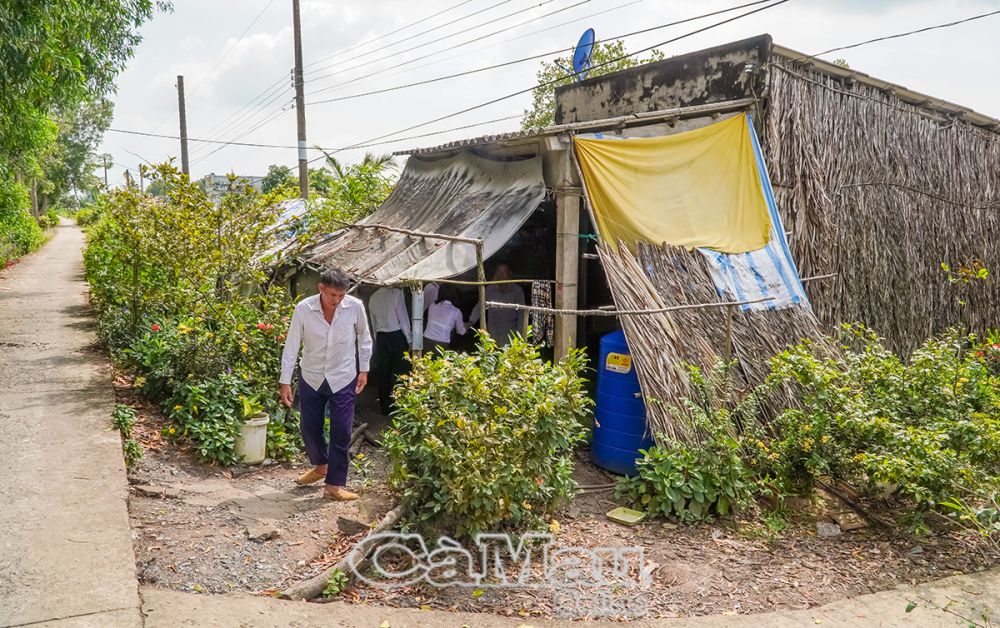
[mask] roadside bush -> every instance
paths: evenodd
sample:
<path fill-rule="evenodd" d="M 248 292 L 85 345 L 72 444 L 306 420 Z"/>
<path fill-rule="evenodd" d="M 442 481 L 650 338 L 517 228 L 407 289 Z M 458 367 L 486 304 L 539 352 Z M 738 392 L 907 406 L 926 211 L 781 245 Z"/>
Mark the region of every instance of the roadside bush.
<path fill-rule="evenodd" d="M 77 224 L 82 227 L 85 227 L 95 223 L 99 217 L 97 210 L 92 207 L 87 207 L 79 210 L 74 214 L 74 218 Z"/>
<path fill-rule="evenodd" d="M 31 215 L 28 191 L 23 185 L 0 177 L 0 269 L 10 261 L 33 251 L 43 243 L 42 230 Z"/>
<path fill-rule="evenodd" d="M 218 205 L 170 165 L 161 165 L 150 176 L 163 192 L 155 198 L 131 188 L 114 191 L 100 198 L 93 211 L 100 217 L 88 230 L 89 243 L 84 258 L 93 301 L 98 305 L 101 337 L 121 363 L 138 372 L 139 388 L 159 404 L 175 424 L 166 434 L 173 438 L 189 438 L 204 461 L 235 464 L 234 441 L 247 406 L 269 413 L 268 452 L 274 458 L 287 458 L 297 452 L 300 445 L 293 421 L 279 404 L 277 383 L 280 369 L 280 353 L 293 303 L 285 290 L 269 285 L 265 258 L 275 241 L 275 227 L 281 212 L 273 196 L 261 195 L 236 179 Z"/>
<path fill-rule="evenodd" d="M 43 214 L 37 217 L 37 221 L 41 229 L 46 230 L 59 224 L 60 219 L 58 212 L 53 208 L 51 208 Z"/>
<path fill-rule="evenodd" d="M 905 501 L 908 518 L 918 526 L 929 511 L 950 512 L 963 522 L 979 521 L 977 513 L 987 512 L 1000 483 L 1000 379 L 992 361 L 1000 352 L 991 335 L 985 342 L 954 329 L 928 339 L 904 361 L 887 349 L 875 333 L 860 325 L 845 325 L 838 339 L 840 350 L 834 354 L 810 342 L 799 343 L 774 357 L 766 383 L 742 396 L 733 393 L 723 364 L 706 378 L 696 369 L 691 370 L 697 396 L 674 409 L 692 417 L 703 437 L 699 444 L 685 444 L 661 437 L 638 464 L 637 476 L 619 481 L 618 496 L 652 513 L 677 516 L 683 521 L 696 521 L 748 502 L 751 495 L 780 496 L 810 492 L 825 478 L 844 480 L 873 497 L 893 488 Z M 778 387 L 791 387 L 799 403 L 767 417 L 760 402 Z"/>
<path fill-rule="evenodd" d="M 414 360 L 412 372 L 402 380 L 396 392 L 396 409 L 392 429 L 383 440 L 393 462 L 391 481 L 408 511 L 411 525 L 442 528 L 458 536 L 505 529 L 540 526 L 559 500 L 570 497 L 574 491 L 572 450 L 586 436 L 580 420 L 589 414 L 592 403 L 585 393 L 585 381 L 580 375 L 586 361 L 583 352 L 575 352 L 555 365 L 542 361 L 536 348 L 518 337 L 502 348 L 484 334 L 479 334 L 479 353 L 469 355 L 446 351 L 442 358 L 426 357 Z"/>

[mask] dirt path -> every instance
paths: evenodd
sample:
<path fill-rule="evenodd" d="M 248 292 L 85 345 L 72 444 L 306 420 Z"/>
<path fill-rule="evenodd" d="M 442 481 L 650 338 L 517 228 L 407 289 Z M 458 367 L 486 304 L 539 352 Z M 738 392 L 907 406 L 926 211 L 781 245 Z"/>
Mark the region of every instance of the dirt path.
<path fill-rule="evenodd" d="M 53 229 L 53 239 L 40 251 L 0 276 L 0 531 L 0 627 L 30 624 L 124 626 L 141 625 L 140 604 L 126 502 L 125 472 L 118 433 L 109 429 L 114 401 L 107 362 L 95 344 L 94 323 L 89 313 L 81 257 L 84 236 L 75 225 L 63 224 Z"/>

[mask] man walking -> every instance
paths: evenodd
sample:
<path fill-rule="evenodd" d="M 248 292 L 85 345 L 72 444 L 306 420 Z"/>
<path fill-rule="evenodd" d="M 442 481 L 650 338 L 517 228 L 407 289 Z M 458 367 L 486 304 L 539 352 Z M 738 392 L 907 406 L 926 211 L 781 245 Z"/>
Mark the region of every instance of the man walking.
<path fill-rule="evenodd" d="M 357 499 L 358 495 L 346 489 L 350 441 L 352 432 L 356 397 L 366 386 L 372 350 L 372 343 L 364 306 L 360 300 L 346 294 L 350 284 L 348 277 L 340 270 L 326 270 L 321 273 L 318 285 L 318 294 L 304 299 L 295 306 L 282 356 L 282 367 L 279 382 L 282 403 L 290 407 L 292 403 L 291 379 L 301 346 L 301 378 L 299 384 L 300 408 L 300 429 L 309 459 L 315 468 L 299 477 L 295 483 L 306 486 L 325 478 L 324 498 L 342 501 Z M 324 419 L 327 405 L 330 409 L 330 430 L 328 447 L 325 441 Z"/>
<path fill-rule="evenodd" d="M 390 416 L 393 406 L 393 391 L 400 375 L 406 373 L 409 367 L 404 355 L 410 346 L 411 326 L 402 289 L 394 287 L 381 287 L 369 298 L 369 310 L 372 321 L 372 328 L 375 333 L 375 349 L 373 367 L 382 415 Z"/>

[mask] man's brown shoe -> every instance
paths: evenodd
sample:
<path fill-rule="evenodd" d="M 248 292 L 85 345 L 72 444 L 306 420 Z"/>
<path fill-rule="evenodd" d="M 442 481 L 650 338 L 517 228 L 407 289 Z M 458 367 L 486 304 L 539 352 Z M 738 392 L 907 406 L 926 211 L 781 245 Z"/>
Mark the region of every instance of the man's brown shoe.
<path fill-rule="evenodd" d="M 318 472 L 314 469 L 312 469 L 295 480 L 295 484 L 302 486 L 312 484 L 325 478 L 325 475 Z"/>
<path fill-rule="evenodd" d="M 359 495 L 341 487 L 327 486 L 324 490 L 323 498 L 339 501 L 350 501 L 358 499 Z"/>

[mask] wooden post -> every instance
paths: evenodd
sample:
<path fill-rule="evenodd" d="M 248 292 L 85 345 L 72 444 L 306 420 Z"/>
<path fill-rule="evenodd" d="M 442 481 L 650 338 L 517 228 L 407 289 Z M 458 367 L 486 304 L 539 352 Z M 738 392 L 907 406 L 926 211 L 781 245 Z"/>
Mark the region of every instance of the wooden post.
<path fill-rule="evenodd" d="M 556 264 L 555 277 L 556 281 L 555 300 L 555 309 L 566 310 L 578 309 L 579 233 L 580 192 L 578 188 L 556 188 Z M 566 356 L 576 346 L 577 316 L 564 314 L 556 316 L 554 340 L 554 359 L 558 360 Z"/>
<path fill-rule="evenodd" d="M 186 116 L 186 108 L 184 86 L 184 77 L 181 75 L 177 75 L 177 84 L 179 115 L 180 136 L 181 150 L 181 165 L 182 173 L 190 176 Z"/>
<path fill-rule="evenodd" d="M 302 44 L 300 10 L 299 0 L 292 0 L 293 10 L 294 70 L 295 104 L 297 118 L 298 166 L 300 198 L 308 200 L 308 160 L 307 153 L 303 66 Z"/>
<path fill-rule="evenodd" d="M 411 355 L 414 357 L 421 357 L 423 350 L 424 318 L 424 306 L 423 283 L 416 283 L 411 290 L 412 300 L 411 329 Z"/>
<path fill-rule="evenodd" d="M 484 263 L 484 249 L 483 240 L 478 240 L 475 245 L 476 249 L 477 267 L 477 279 L 479 283 L 478 289 L 479 295 L 480 323 L 480 329 L 484 331 L 487 329 L 486 322 L 486 294 L 485 283 L 486 279 Z"/>

